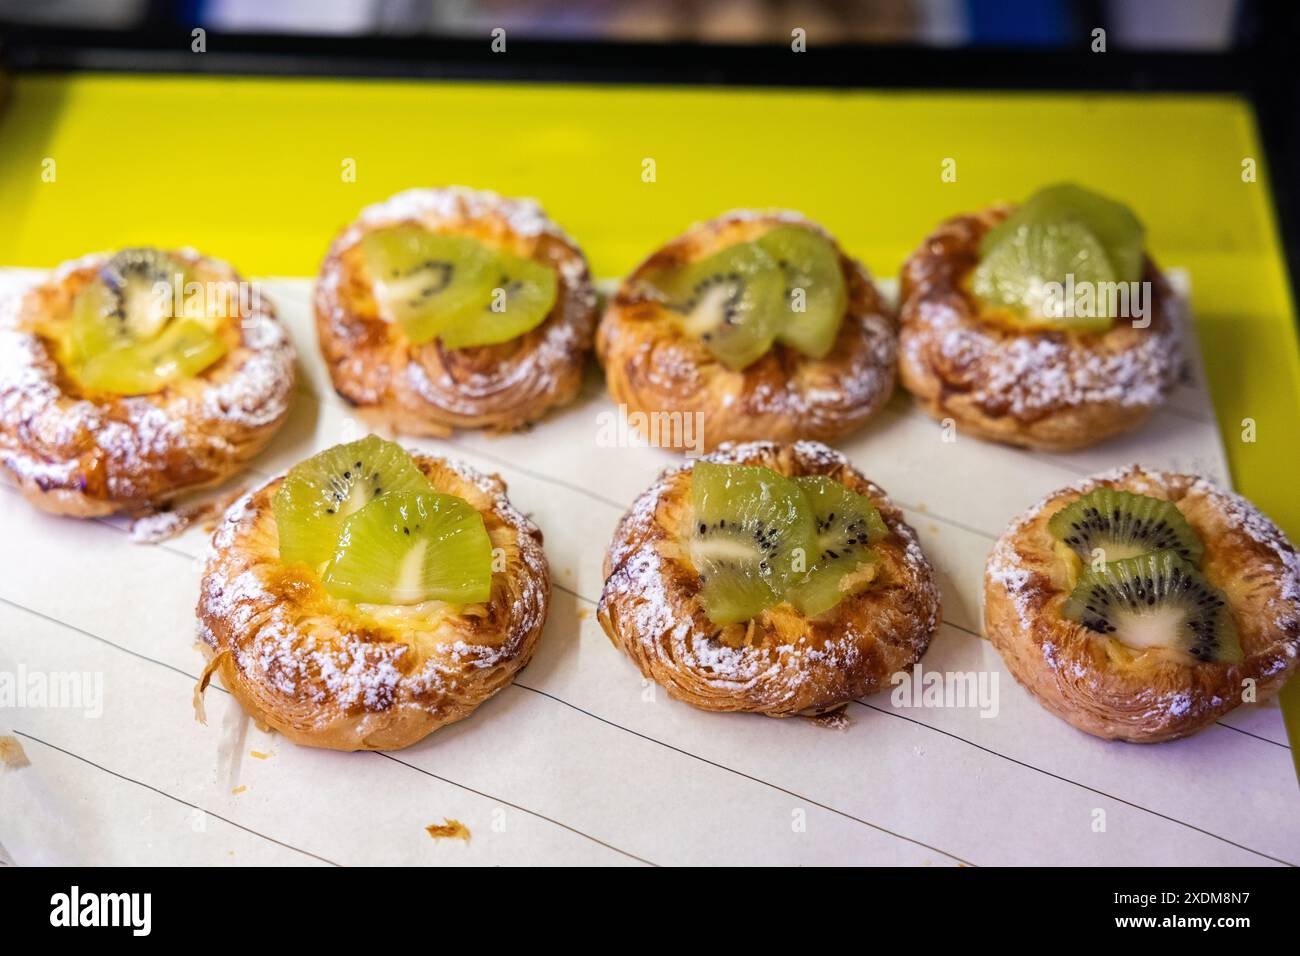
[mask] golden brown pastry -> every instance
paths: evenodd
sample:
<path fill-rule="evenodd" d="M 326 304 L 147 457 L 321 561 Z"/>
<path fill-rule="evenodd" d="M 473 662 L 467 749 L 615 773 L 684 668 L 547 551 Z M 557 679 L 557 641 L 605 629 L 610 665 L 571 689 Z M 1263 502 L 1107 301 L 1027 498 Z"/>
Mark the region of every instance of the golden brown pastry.
<path fill-rule="evenodd" d="M 892 314 L 864 266 L 833 245 L 847 290 L 842 321 L 829 353 L 819 360 L 778 340 L 764 355 L 739 370 L 721 363 L 699 339 L 682 330 L 667 303 L 645 281 L 656 271 L 687 268 L 734 244 L 756 240 L 779 226 L 796 226 L 835 242 L 822 228 L 794 213 L 734 211 L 693 227 L 651 255 L 626 278 L 607 309 L 597 334 L 597 354 L 603 364 L 611 399 L 627 407 L 628 415 L 670 413 L 701 416 L 703 447 L 706 451 L 728 441 L 812 439 L 831 442 L 861 427 L 887 401 L 895 382 L 896 332 Z"/>
<path fill-rule="evenodd" d="M 757 712 L 774 717 L 819 714 L 886 687 L 892 675 L 916 662 L 927 648 L 939 620 L 940 602 L 933 570 L 918 545 L 917 536 L 882 489 L 862 476 L 841 454 L 818 442 L 758 442 L 725 446 L 709 455 L 666 470 L 620 521 L 605 560 L 606 581 L 598 606 L 598 619 L 613 644 L 626 652 L 645 676 L 661 684 L 671 696 L 704 710 Z M 806 616 L 786 600 L 745 621 L 720 626 L 713 623 L 701 600 L 702 576 L 692 564 L 688 541 L 697 518 L 692 505 L 692 479 L 699 462 L 764 466 L 786 477 L 821 475 L 871 500 L 884 522 L 883 537 L 876 541 L 871 583 L 816 616 Z"/>
<path fill-rule="evenodd" d="M 1153 262 L 1146 258 L 1141 279 L 1150 284 L 1150 326 L 1142 329 L 1123 319 L 1103 333 L 1084 335 L 1048 329 L 1018 329 L 990 319 L 985 306 L 969 291 L 969 277 L 979 261 L 979 242 L 986 232 L 1009 215 L 1009 207 L 997 207 L 953 218 L 941 224 L 903 265 L 900 287 L 899 379 L 926 412 L 938 420 L 952 419 L 961 430 L 984 439 L 1044 450 L 1067 450 L 1090 445 L 1139 426 L 1161 405 L 1177 380 L 1180 366 L 1180 307 L 1177 298 Z"/>
<path fill-rule="evenodd" d="M 532 200 L 505 198 L 489 192 L 452 187 L 408 190 L 370 207 L 332 243 L 316 284 L 315 313 L 321 349 L 336 390 L 370 422 L 404 434 L 446 436 L 455 428 L 482 428 L 502 432 L 526 426 L 577 396 L 596 321 L 596 295 L 583 253 Z M 463 348 L 447 348 L 439 337 L 416 345 L 399 324 L 382 318 L 375 294 L 375 280 L 360 243 L 368 234 L 402 224 L 413 224 L 438 234 L 470 237 L 489 247 L 547 266 L 556 273 L 557 291 L 554 306 L 541 324 L 509 341 Z"/>
<path fill-rule="evenodd" d="M 330 595 L 312 568 L 281 562 L 274 502 L 284 476 L 275 478 L 235 503 L 214 535 L 197 609 L 201 638 L 210 661 L 199 691 L 214 670 L 250 715 L 300 744 L 340 750 L 397 749 L 413 744 L 441 726 L 462 719 L 509 682 L 531 658 L 547 617 L 551 581 L 539 530 L 508 503 L 503 481 L 437 457 L 414 455 L 414 462 L 438 492 L 463 498 L 481 515 L 495 555 L 489 599 L 484 603 L 451 604 L 436 600 L 400 605 L 358 603 Z"/>
<path fill-rule="evenodd" d="M 1249 502 L 1198 477 L 1151 470 L 1136 465 L 1088 479 L 1053 494 L 1013 521 L 989 556 L 985 578 L 984 628 L 1014 676 L 1050 711 L 1081 730 L 1102 738 L 1157 743 L 1185 736 L 1211 724 L 1245 700 L 1262 699 L 1277 691 L 1295 668 L 1300 642 L 1300 557 L 1281 531 Z M 1161 593 L 1159 574 L 1148 577 L 1135 602 L 1140 612 L 1108 608 L 1086 592 L 1082 617 L 1109 618 L 1118 630 L 1104 634 L 1064 615 L 1067 601 L 1088 566 L 1075 567 L 1048 523 L 1067 506 L 1100 489 L 1111 489 L 1172 502 L 1204 549 L 1193 569 L 1184 571 L 1183 595 Z M 1174 623 L 1179 616 L 1223 600 L 1225 617 L 1212 632 Z M 1105 521 L 1105 506 L 1093 522 Z M 1209 582 L 1208 594 L 1196 582 Z M 1148 519 L 1143 535 L 1156 523 Z"/>
<path fill-rule="evenodd" d="M 235 473 L 264 446 L 286 418 L 295 377 L 295 352 L 269 301 L 251 289 L 228 264 L 187 249 L 164 254 L 156 250 L 127 250 L 115 256 L 97 254 L 66 263 L 22 295 L 10 298 L 0 310 L 0 466 L 33 504 L 49 512 L 78 516 L 97 516 L 155 505 L 186 491 L 219 482 Z M 130 395 L 87 385 L 78 378 L 73 339 L 74 314 L 83 295 L 107 287 L 104 282 L 147 281 L 130 270 L 160 263 L 164 273 L 175 262 L 199 291 L 178 282 L 182 295 L 177 305 L 199 301 L 220 356 L 195 374 L 175 376 L 156 390 Z M 134 301 L 129 307 L 118 302 L 117 321 L 135 320 L 146 306 Z M 182 314 L 179 308 L 170 319 L 160 311 L 143 334 L 153 334 L 159 322 L 179 323 Z M 150 288 L 143 284 L 131 294 L 143 299 Z"/>

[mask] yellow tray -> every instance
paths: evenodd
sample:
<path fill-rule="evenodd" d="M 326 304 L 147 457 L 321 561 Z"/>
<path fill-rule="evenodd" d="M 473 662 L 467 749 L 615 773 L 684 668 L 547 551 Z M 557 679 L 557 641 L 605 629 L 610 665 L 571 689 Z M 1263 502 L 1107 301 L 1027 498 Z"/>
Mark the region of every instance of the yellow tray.
<path fill-rule="evenodd" d="M 733 206 L 795 207 L 822 221 L 879 275 L 892 275 L 927 230 L 948 214 L 1019 196 L 1054 180 L 1077 180 L 1123 199 L 1140 211 L 1159 262 L 1186 267 L 1192 278 L 1195 317 L 1222 434 L 1237 487 L 1300 540 L 1296 417 L 1300 412 L 1300 349 L 1261 145 L 1248 103 L 1229 96 L 1130 94 L 961 94 L 692 89 L 78 74 L 17 76 L 0 127 L 0 264 L 45 267 L 86 251 L 135 243 L 196 245 L 254 275 L 312 275 L 330 238 L 364 205 L 408 186 L 460 183 L 538 197 L 584 247 L 598 276 L 616 276 L 687 224 Z M 1283 699 L 1291 738 L 1300 740 L 1300 681 L 1292 681 Z M 955 162 L 956 182 L 941 177 L 945 161 Z M 1256 179 L 1245 182 L 1242 165 L 1254 163 Z M 1257 440 L 1242 439 L 1250 419 Z"/>

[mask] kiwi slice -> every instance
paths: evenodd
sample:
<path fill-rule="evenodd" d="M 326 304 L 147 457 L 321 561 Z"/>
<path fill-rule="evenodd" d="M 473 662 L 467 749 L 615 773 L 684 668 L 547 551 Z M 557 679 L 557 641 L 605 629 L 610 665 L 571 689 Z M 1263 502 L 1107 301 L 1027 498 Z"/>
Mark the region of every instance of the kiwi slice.
<path fill-rule="evenodd" d="M 1196 568 L 1171 549 L 1108 563 L 1101 570 L 1085 572 L 1062 607 L 1063 616 L 1137 651 L 1161 647 L 1193 662 L 1239 662 L 1244 657 L 1224 593 L 1207 582 Z"/>
<path fill-rule="evenodd" d="M 1086 227 L 1102 245 L 1115 272 L 1117 281 L 1131 282 L 1140 280 L 1143 271 L 1145 228 L 1129 207 L 1074 184 L 1065 183 L 1045 187 L 1034 194 L 1005 220 L 986 234 L 981 243 L 981 252 L 986 254 L 1005 237 L 1014 232 L 1021 224 L 1032 221 L 1043 223 L 1074 221 Z"/>
<path fill-rule="evenodd" d="M 1107 296 L 1096 296 L 1092 315 L 1050 315 L 1048 283 L 1059 283 L 1063 290 L 1070 275 L 1076 288 L 1082 283 L 1091 283 L 1096 290 L 1100 284 L 1117 282 L 1117 276 L 1104 248 L 1088 227 L 1076 221 L 1046 222 L 1031 220 L 1017 225 L 989 248 L 971 276 L 971 291 L 988 304 L 1006 309 L 1015 324 L 1030 327 L 1044 327 L 1084 333 L 1106 331 L 1113 323 L 1115 316 L 1106 314 Z"/>
<path fill-rule="evenodd" d="M 744 621 L 781 602 L 789 581 L 796 576 L 796 555 L 812 555 L 816 546 L 815 526 L 805 494 L 795 482 L 766 467 L 697 461 L 692 470 L 693 529 L 689 544 L 689 557 L 700 577 L 702 603 L 711 622 L 720 625 Z"/>
<path fill-rule="evenodd" d="M 183 263 L 165 251 L 149 248 L 133 248 L 119 251 L 103 265 L 94 279 L 79 293 L 74 302 L 71 326 L 71 340 L 75 357 L 82 360 L 115 349 L 129 347 L 155 338 L 178 312 L 179 303 L 173 301 L 173 291 L 179 275 L 181 289 L 191 277 Z"/>
<path fill-rule="evenodd" d="M 855 574 L 874 559 L 872 545 L 889 534 L 888 528 L 870 499 L 847 489 L 840 483 L 826 476 L 816 475 L 794 478 L 795 482 L 803 491 L 811 508 L 816 527 L 815 550 L 808 554 L 809 570 L 790 584 L 784 596 L 807 617 L 816 616 L 833 607 L 853 590 Z"/>
<path fill-rule="evenodd" d="M 401 491 L 433 493 L 432 486 L 407 452 L 395 443 L 371 435 L 360 440 L 328 449 L 298 464 L 288 472 L 275 497 L 273 507 L 278 532 L 281 561 L 286 564 L 303 563 L 317 570 L 333 555 L 345 520 L 383 494 Z"/>
<path fill-rule="evenodd" d="M 1188 563 L 1199 565 L 1203 552 L 1202 542 L 1173 502 L 1161 499 L 1105 487 L 1089 492 L 1054 514 L 1048 522 L 1049 532 L 1086 562 L 1091 562 L 1094 549 L 1102 549 L 1104 562 L 1110 562 L 1135 557 L 1155 551 L 1171 550 Z"/>
<path fill-rule="evenodd" d="M 744 242 L 728 247 L 673 274 L 650 276 L 648 280 L 666 296 L 679 327 L 690 336 L 697 338 L 716 359 L 730 369 L 739 370 L 751 364 L 770 349 L 782 324 L 785 279 L 775 260 L 756 242 Z"/>
<path fill-rule="evenodd" d="M 511 340 L 533 329 L 545 319 L 555 305 L 558 289 L 556 274 L 552 268 L 534 261 L 505 253 L 498 253 L 493 260 L 487 292 L 469 309 L 462 312 L 440 335 L 443 347 L 455 349 L 495 344 Z"/>
<path fill-rule="evenodd" d="M 490 599 L 492 566 L 491 544 L 481 514 L 460 497 L 435 492 L 389 491 L 353 514 L 342 525 L 335 553 L 322 575 L 322 584 L 331 595 L 354 602 L 399 605 L 438 600 L 459 604 L 478 603 Z"/>
<path fill-rule="evenodd" d="M 175 381 L 197 375 L 227 353 L 227 346 L 223 339 L 197 320 L 170 322 L 164 331 L 153 339 L 101 352 L 88 358 L 78 367 L 75 378 L 87 389 L 107 391 L 123 395 L 137 395 L 155 392 Z"/>
<path fill-rule="evenodd" d="M 182 317 L 174 297 L 178 286 L 181 292 L 193 276 L 181 260 L 162 250 L 139 248 L 120 251 L 101 267 L 94 279 L 77 294 L 61 356 L 73 378 L 85 389 L 126 395 L 151 394 L 177 380 L 196 375 L 225 355 L 228 347 L 219 335 L 201 318 Z"/>
<path fill-rule="evenodd" d="M 834 346 L 847 304 L 847 290 L 837 251 L 831 242 L 812 230 L 796 226 L 779 226 L 757 240 L 759 246 L 771 256 L 783 274 L 785 285 L 780 327 L 776 339 L 795 348 L 807 356 L 818 359 L 824 358 Z"/>
<path fill-rule="evenodd" d="M 374 280 L 374 293 L 384 318 L 400 323 L 410 340 L 418 344 L 430 340 L 465 314 L 476 310 L 490 293 L 495 276 L 493 269 L 494 255 L 489 249 L 472 238 L 455 235 L 440 235 L 414 225 L 400 225 L 368 233 L 361 241 L 362 249 Z"/>

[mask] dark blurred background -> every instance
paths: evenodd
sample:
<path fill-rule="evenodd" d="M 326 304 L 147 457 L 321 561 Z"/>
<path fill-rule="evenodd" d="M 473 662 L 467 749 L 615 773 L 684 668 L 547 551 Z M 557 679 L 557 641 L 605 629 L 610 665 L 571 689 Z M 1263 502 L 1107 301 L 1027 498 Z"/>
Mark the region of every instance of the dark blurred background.
<path fill-rule="evenodd" d="M 290 35 L 480 37 L 501 26 L 512 38 L 744 44 L 788 43 L 793 26 L 806 30 L 810 44 L 901 44 L 933 47 L 980 46 L 1053 48 L 1077 46 L 1081 33 L 1099 25 L 1107 30 L 1109 44 L 1120 50 L 1221 51 L 1252 42 L 1256 27 L 1250 4 L 1239 0 L 996 0 L 623 0 L 320 0 L 311 3 L 286 0 L 190 0 L 181 3 L 152 0 L 0 0 L 0 23 L 103 30 L 164 29 L 172 25 L 201 26 L 218 32 Z"/>

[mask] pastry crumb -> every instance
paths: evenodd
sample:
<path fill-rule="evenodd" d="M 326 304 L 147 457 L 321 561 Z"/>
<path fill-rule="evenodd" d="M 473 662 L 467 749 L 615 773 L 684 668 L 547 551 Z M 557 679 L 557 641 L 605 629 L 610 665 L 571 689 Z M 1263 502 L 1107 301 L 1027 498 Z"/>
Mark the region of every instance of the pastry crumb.
<path fill-rule="evenodd" d="M 201 522 L 206 530 L 214 528 L 217 520 L 235 500 L 245 494 L 246 488 L 242 487 L 205 501 L 183 506 L 165 505 L 159 508 L 146 510 L 135 515 L 130 526 L 130 537 L 133 542 L 141 544 L 159 544 L 178 536 L 195 524 Z"/>
<path fill-rule="evenodd" d="M 0 766 L 7 770 L 16 770 L 30 765 L 30 761 L 17 738 L 11 735 L 0 736 Z"/>
<path fill-rule="evenodd" d="M 443 824 L 431 824 L 425 828 L 427 833 L 434 839 L 459 839 L 468 843 L 471 838 L 470 830 L 463 823 L 454 819 L 444 818 Z"/>
<path fill-rule="evenodd" d="M 269 759 L 274 756 L 274 753 L 266 753 L 255 750 L 250 750 L 250 755 L 256 759 L 265 760 Z"/>
<path fill-rule="evenodd" d="M 823 728 L 840 731 L 845 730 L 852 724 L 847 712 L 847 707 L 840 708 L 823 714 L 813 716 L 809 718 L 812 723 Z"/>
<path fill-rule="evenodd" d="M 232 789 L 232 795 L 238 795 L 242 793 L 247 791 L 248 787 L 244 785 L 240 786 Z"/>

